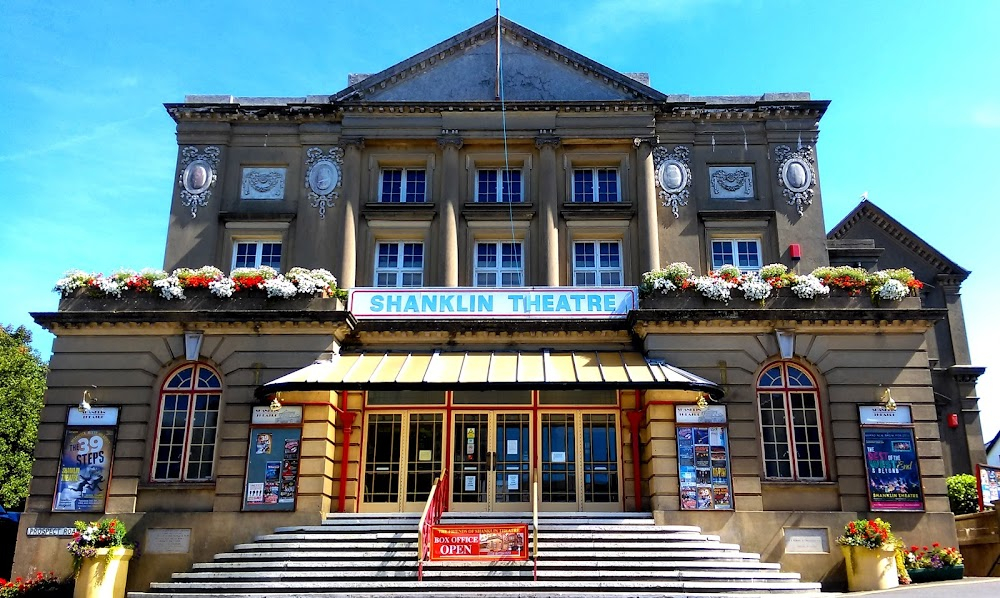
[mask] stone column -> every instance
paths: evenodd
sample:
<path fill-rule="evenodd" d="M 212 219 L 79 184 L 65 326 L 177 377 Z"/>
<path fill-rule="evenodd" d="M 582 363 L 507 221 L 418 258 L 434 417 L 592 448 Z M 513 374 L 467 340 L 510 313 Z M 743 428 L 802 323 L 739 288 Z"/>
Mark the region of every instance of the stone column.
<path fill-rule="evenodd" d="M 460 169 L 459 152 L 463 144 L 462 138 L 457 135 L 457 131 L 449 131 L 437 140 L 443 152 L 442 181 L 442 198 L 440 214 L 440 227 L 439 231 L 441 243 L 439 254 L 441 268 L 440 272 L 439 285 L 446 287 L 457 287 L 459 279 L 458 209 L 460 191 L 463 180 Z"/>
<path fill-rule="evenodd" d="M 544 135 L 535 138 L 536 146 L 540 151 L 539 201 L 540 207 L 540 231 L 538 249 L 542 256 L 542 283 L 546 286 L 559 286 L 560 281 L 559 260 L 559 249 L 557 180 L 558 176 L 555 151 L 560 142 L 559 137 Z"/>
<path fill-rule="evenodd" d="M 357 253 L 357 223 L 360 199 L 361 163 L 361 152 L 364 147 L 364 139 L 359 137 L 351 138 L 346 137 L 341 140 L 344 150 L 343 195 L 342 199 L 344 207 L 342 222 L 343 229 L 341 241 L 341 266 L 340 271 L 337 275 L 338 281 L 338 287 L 350 289 L 356 286 Z"/>
<path fill-rule="evenodd" d="M 640 273 L 650 271 L 659 267 L 659 248 L 657 210 L 657 201 L 655 187 L 655 172 L 652 151 L 655 142 L 655 138 L 634 138 L 634 144 L 637 149 L 636 155 L 638 168 L 637 187 L 639 230 L 638 242 L 639 246 L 639 263 Z"/>

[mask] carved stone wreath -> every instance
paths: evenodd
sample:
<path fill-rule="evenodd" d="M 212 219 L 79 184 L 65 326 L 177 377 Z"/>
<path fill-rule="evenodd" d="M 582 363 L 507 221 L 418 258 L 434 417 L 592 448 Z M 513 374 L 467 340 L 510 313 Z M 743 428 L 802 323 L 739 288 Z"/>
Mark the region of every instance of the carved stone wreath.
<path fill-rule="evenodd" d="M 790 147 L 783 145 L 775 147 L 774 154 L 780 162 L 777 173 L 780 184 L 783 188 L 783 193 L 787 200 L 788 205 L 795 207 L 798 215 L 802 215 L 805 207 L 811 205 L 816 179 L 814 164 L 813 150 L 811 146 L 805 146 L 796 151 L 792 151 Z"/>
<path fill-rule="evenodd" d="M 307 150 L 305 181 L 312 207 L 318 208 L 321 219 L 325 218 L 327 208 L 332 207 L 339 194 L 342 187 L 342 169 L 344 152 L 343 148 L 335 147 L 324 153 L 322 149 L 317 147 L 312 147 Z"/>
<path fill-rule="evenodd" d="M 656 185 L 658 189 L 658 195 L 664 207 L 670 207 L 675 218 L 679 218 L 679 208 L 687 205 L 692 179 L 690 165 L 690 149 L 685 146 L 676 146 L 672 152 L 668 152 L 665 146 L 656 146 L 653 150 L 653 155 Z"/>
<path fill-rule="evenodd" d="M 189 145 L 181 150 L 181 170 L 177 180 L 180 188 L 180 197 L 182 205 L 190 209 L 192 218 L 196 217 L 198 208 L 206 206 L 217 177 L 217 168 L 219 160 L 220 148 L 213 146 L 206 147 L 202 150 Z"/>

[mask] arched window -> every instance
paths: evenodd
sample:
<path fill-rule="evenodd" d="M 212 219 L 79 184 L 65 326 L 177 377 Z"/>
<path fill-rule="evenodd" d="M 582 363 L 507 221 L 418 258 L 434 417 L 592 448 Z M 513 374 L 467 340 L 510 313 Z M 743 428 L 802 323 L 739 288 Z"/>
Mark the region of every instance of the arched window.
<path fill-rule="evenodd" d="M 151 478 L 155 481 L 202 481 L 212 479 L 222 386 L 220 376 L 205 364 L 193 363 L 179 368 L 168 376 L 160 392 L 159 414 Z"/>
<path fill-rule="evenodd" d="M 758 380 L 757 391 L 765 478 L 787 480 L 824 480 L 827 476 L 826 471 L 818 388 L 816 384 L 806 371 L 793 363 L 781 362 L 766 368 Z"/>

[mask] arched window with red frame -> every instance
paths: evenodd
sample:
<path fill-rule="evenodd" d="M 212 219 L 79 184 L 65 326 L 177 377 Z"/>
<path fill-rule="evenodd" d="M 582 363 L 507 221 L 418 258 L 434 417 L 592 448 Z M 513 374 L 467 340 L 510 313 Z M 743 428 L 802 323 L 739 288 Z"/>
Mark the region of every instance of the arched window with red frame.
<path fill-rule="evenodd" d="M 202 481 L 211 480 L 213 475 L 219 414 L 222 392 L 221 378 L 213 369 L 203 363 L 190 363 L 179 368 L 167 376 L 160 393 L 158 421 L 151 476 L 152 481 Z"/>
<path fill-rule="evenodd" d="M 827 476 L 819 392 L 816 382 L 804 368 L 791 362 L 779 362 L 766 367 L 758 380 L 756 388 L 760 420 L 763 455 L 764 475 L 766 479 L 805 481 L 826 480 Z"/>

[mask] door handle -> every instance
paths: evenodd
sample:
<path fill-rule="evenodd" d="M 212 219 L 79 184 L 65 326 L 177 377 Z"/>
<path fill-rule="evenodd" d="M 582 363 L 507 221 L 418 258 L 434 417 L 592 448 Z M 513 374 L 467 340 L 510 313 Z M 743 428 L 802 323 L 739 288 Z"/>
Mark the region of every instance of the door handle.
<path fill-rule="evenodd" d="M 487 455 L 487 466 L 489 471 L 495 471 L 496 457 L 496 453 L 491 451 Z"/>

